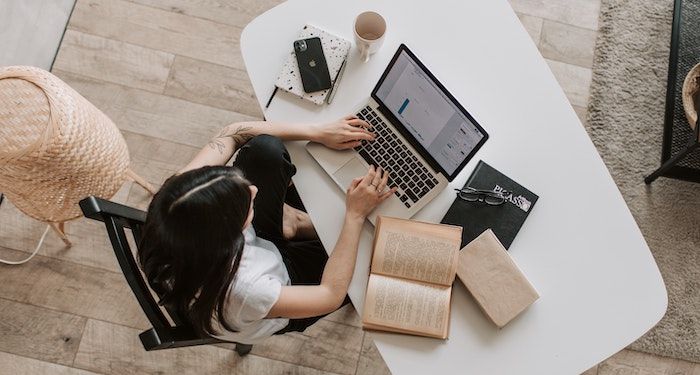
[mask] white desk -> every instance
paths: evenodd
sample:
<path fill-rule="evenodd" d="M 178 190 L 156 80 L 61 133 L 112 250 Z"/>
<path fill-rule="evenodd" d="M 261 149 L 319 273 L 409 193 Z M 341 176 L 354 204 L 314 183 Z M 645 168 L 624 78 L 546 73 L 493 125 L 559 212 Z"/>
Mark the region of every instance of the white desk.
<path fill-rule="evenodd" d="M 265 115 L 269 120 L 300 122 L 329 121 L 350 113 L 365 101 L 398 45 L 404 41 L 492 136 L 451 185 L 461 187 L 479 159 L 484 160 L 541 196 L 509 252 L 541 294 L 540 300 L 500 332 L 486 319 L 459 281 L 454 290 L 450 338 L 445 341 L 393 334 L 377 334 L 372 337 L 393 374 L 573 374 L 582 372 L 631 343 L 658 322 L 667 308 L 667 296 L 661 276 L 641 233 L 606 168 L 558 84 L 506 0 L 424 1 L 357 1 L 291 0 L 254 19 L 243 31 L 240 44 L 248 72 L 261 107 L 266 103 L 278 72 L 300 28 L 307 22 L 352 40 L 353 16 L 365 10 L 376 10 L 387 18 L 388 31 L 383 48 L 366 64 L 361 63 L 354 47 L 345 74 L 332 106 L 316 107 L 279 92 Z M 339 234 L 344 210 L 344 195 L 306 153 L 301 142 L 286 143 L 299 172 L 294 180 L 326 248 L 331 251 Z M 364 228 L 354 277 L 349 294 L 359 312 L 363 306 L 373 228 L 368 222 Z M 453 191 L 446 190 L 414 218 L 438 223 L 454 198 Z"/>

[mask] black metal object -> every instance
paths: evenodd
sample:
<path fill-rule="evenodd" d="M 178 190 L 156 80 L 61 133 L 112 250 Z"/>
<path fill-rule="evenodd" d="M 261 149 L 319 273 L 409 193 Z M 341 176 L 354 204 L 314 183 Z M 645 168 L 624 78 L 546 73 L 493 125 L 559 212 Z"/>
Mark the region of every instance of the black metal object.
<path fill-rule="evenodd" d="M 150 323 L 152 328 L 143 332 L 139 336 L 145 350 L 149 351 L 181 347 L 220 343 L 227 342 L 211 337 L 203 337 L 197 334 L 191 326 L 174 311 L 166 310 L 174 324 L 170 323 L 151 293 L 147 284 L 140 272 L 127 238 L 126 229 L 130 229 L 137 246 L 141 237 L 141 230 L 146 218 L 146 213 L 140 210 L 91 196 L 80 201 L 79 204 L 85 217 L 104 222 L 116 257 L 127 282 Z M 253 345 L 236 344 L 236 352 L 241 356 L 245 355 L 251 351 Z"/>
<path fill-rule="evenodd" d="M 700 141 L 697 140 L 700 139 L 700 122 L 699 120 L 697 124 L 696 122 L 694 133 L 695 137 L 689 141 L 685 149 L 682 150 L 678 153 L 663 163 L 661 167 L 660 167 L 650 175 L 645 178 L 645 183 L 649 184 L 654 181 L 658 177 L 663 175 L 669 171 L 677 165 L 677 163 L 685 158 L 697 149 L 700 145 Z"/>
<path fill-rule="evenodd" d="M 700 29 L 697 25 L 700 17 L 700 0 L 675 0 L 670 50 L 663 139 L 661 158 L 661 166 L 655 171 L 644 179 L 645 183 L 649 184 L 661 176 L 696 182 L 700 182 L 700 151 L 697 124 L 694 130 L 688 125 L 682 103 L 682 87 L 684 79 L 692 67 L 700 61 Z M 682 22 L 688 17 L 688 22 Z"/>

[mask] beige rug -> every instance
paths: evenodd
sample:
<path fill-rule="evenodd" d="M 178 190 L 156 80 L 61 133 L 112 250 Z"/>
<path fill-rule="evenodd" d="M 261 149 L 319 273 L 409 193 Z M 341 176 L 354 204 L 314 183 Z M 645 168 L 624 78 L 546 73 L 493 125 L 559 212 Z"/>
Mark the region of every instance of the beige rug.
<path fill-rule="evenodd" d="M 673 2 L 669 0 L 601 0 L 600 30 L 596 46 L 587 129 L 629 206 L 651 249 L 663 276 L 668 291 L 669 305 L 666 315 L 656 327 L 629 347 L 633 349 L 700 363 L 700 184 L 660 178 L 648 188 L 643 182 L 643 177 L 659 167 Z"/>

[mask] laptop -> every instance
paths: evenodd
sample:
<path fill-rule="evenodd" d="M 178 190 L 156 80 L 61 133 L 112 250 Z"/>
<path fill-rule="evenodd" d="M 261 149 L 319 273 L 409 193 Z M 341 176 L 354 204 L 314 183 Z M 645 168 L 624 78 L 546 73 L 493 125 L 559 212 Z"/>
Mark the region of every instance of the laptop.
<path fill-rule="evenodd" d="M 375 209 L 368 219 L 374 224 L 378 215 L 402 218 L 410 218 L 433 199 L 452 181 L 487 140 L 488 134 L 408 48 L 402 43 L 372 92 L 367 104 L 357 111 L 356 116 L 370 123 L 376 136 L 375 141 L 363 141 L 361 145 L 352 150 L 336 151 L 317 143 L 310 142 L 306 146 L 307 151 L 344 192 L 354 178 L 366 174 L 370 165 L 378 166 L 390 173 L 388 186 L 398 188 L 395 194 Z"/>

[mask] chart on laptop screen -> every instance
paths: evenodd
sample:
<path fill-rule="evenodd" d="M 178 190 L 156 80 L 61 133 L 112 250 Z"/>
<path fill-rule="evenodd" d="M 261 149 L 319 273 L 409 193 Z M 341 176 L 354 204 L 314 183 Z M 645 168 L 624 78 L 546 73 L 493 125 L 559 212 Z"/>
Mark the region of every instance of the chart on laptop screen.
<path fill-rule="evenodd" d="M 377 91 L 377 96 L 383 103 L 443 168 L 451 175 L 471 151 L 482 139 L 483 135 L 479 130 L 436 85 L 428 75 L 410 57 L 407 53 L 402 52 Z"/>

